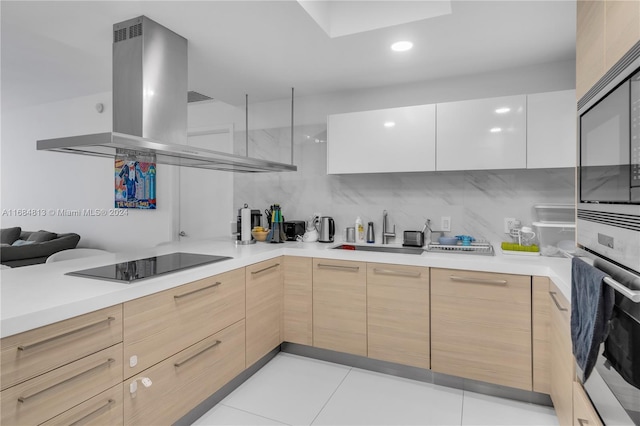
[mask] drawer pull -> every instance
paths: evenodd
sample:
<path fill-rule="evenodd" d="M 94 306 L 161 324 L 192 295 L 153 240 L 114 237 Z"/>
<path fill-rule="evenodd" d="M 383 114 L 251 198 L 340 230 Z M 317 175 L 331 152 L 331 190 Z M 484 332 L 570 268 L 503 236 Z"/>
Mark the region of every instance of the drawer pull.
<path fill-rule="evenodd" d="M 174 295 L 174 299 L 179 299 L 208 289 L 216 287 L 222 284 L 221 282 L 216 282 L 212 284 L 189 292 L 188 292 L 177 295 Z"/>
<path fill-rule="evenodd" d="M 588 420 L 580 418 L 577 418 L 579 425 L 580 426 L 588 425 L 589 424 Z"/>
<path fill-rule="evenodd" d="M 323 264 L 317 264 L 318 268 L 331 269 L 347 270 L 355 272 L 359 271 L 360 267 L 358 266 L 345 266 L 341 265 Z"/>
<path fill-rule="evenodd" d="M 70 423 L 70 426 L 75 426 L 82 423 L 90 418 L 95 416 L 115 404 L 115 400 L 111 399 L 109 399 L 107 403 L 93 411 L 84 416 L 78 420 L 72 423 Z"/>
<path fill-rule="evenodd" d="M 555 292 L 549 292 L 550 295 L 556 306 L 559 311 L 568 311 L 568 309 L 561 306 L 561 305 L 557 299 L 556 296 L 557 293 Z"/>
<path fill-rule="evenodd" d="M 453 281 L 464 282 L 478 283 L 489 284 L 502 285 L 506 285 L 509 283 L 505 280 L 493 279 L 485 279 L 469 277 L 452 276 L 448 277 Z"/>
<path fill-rule="evenodd" d="M 279 266 L 279 263 L 276 263 L 276 264 L 269 266 L 265 268 L 261 269 L 257 271 L 252 271 L 251 274 L 254 275 L 259 274 L 268 270 L 275 268 Z"/>
<path fill-rule="evenodd" d="M 386 275 L 392 275 L 408 277 L 413 277 L 417 278 L 421 276 L 421 272 L 403 271 L 399 271 L 387 269 L 382 269 L 374 268 L 374 272 L 375 274 Z"/>
<path fill-rule="evenodd" d="M 207 347 L 206 347 L 182 361 L 174 363 L 174 367 L 179 367 L 192 360 L 203 353 L 217 346 L 222 343 L 221 341 L 217 340 L 215 342 Z"/>
<path fill-rule="evenodd" d="M 74 380 L 95 370 L 108 366 L 116 361 L 110 357 L 108 360 L 100 364 L 82 372 L 62 381 L 44 389 L 30 395 L 26 396 L 21 396 L 17 399 L 20 403 L 24 403 L 28 400 L 50 390 Z"/>
<path fill-rule="evenodd" d="M 61 338 L 80 332 L 104 323 L 109 323 L 116 319 L 113 317 L 110 317 L 75 329 L 69 331 L 43 340 L 28 344 L 19 346 L 16 348 L 21 351 L 25 351 L 32 348 L 52 341 Z"/>

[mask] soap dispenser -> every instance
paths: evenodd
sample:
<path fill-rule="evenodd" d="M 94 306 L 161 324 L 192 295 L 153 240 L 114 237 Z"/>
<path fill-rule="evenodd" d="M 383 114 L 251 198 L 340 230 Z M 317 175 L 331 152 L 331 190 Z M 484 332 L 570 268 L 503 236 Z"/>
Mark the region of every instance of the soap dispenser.
<path fill-rule="evenodd" d="M 367 243 L 375 243 L 375 239 L 374 228 L 373 222 L 368 222 L 367 236 L 366 237 Z"/>

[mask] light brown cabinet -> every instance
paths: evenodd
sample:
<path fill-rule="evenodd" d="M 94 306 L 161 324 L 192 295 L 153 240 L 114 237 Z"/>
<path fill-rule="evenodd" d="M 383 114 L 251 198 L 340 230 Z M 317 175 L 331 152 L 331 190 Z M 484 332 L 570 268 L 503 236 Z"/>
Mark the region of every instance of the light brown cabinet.
<path fill-rule="evenodd" d="M 594 408 L 584 389 L 580 383 L 573 381 L 573 426 L 602 426 L 603 424 L 600 418 Z"/>
<path fill-rule="evenodd" d="M 284 306 L 283 319 L 284 323 L 283 334 L 283 340 L 287 342 L 296 343 L 310 346 L 313 345 L 313 317 L 312 313 L 313 297 L 313 289 L 312 258 L 306 257 L 285 256 L 283 260 L 284 262 Z"/>
<path fill-rule="evenodd" d="M 130 393 L 130 379 L 124 382 L 124 425 L 151 425 L 172 424 L 244 370 L 245 366 L 245 321 L 241 320 L 217 333 L 187 348 L 141 373 L 141 375 L 150 378 L 153 384 L 147 388 L 138 382 L 136 393 Z"/>
<path fill-rule="evenodd" d="M 254 264 L 246 267 L 246 367 L 250 366 L 279 345 L 282 341 L 283 272 L 283 257 L 277 258 Z"/>
<path fill-rule="evenodd" d="M 3 390 L 26 380 L 37 376 L 118 343 L 122 341 L 122 305 L 118 305 L 4 338 L 0 341 L 1 351 L 1 371 L 0 382 Z"/>
<path fill-rule="evenodd" d="M 427 369 L 430 369 L 429 302 L 429 268 L 389 264 L 367 263 L 367 329 L 368 357 Z"/>
<path fill-rule="evenodd" d="M 367 356 L 367 298 L 366 263 L 362 262 L 343 261 L 328 259 L 319 259 L 313 258 L 313 346 L 321 348 L 364 356 Z"/>
<path fill-rule="evenodd" d="M 549 289 L 550 314 L 550 369 L 551 373 L 550 380 L 550 394 L 560 425 L 573 425 L 573 400 L 574 362 L 570 332 L 570 305 L 552 281 Z"/>
<path fill-rule="evenodd" d="M 550 298 L 549 294 L 550 286 L 550 282 L 549 278 L 545 277 L 534 276 L 532 280 L 532 322 L 533 344 L 533 391 L 550 395 L 550 344 L 549 340 L 550 332 Z"/>
<path fill-rule="evenodd" d="M 130 377 L 204 338 L 243 318 L 245 310 L 245 280 L 244 269 L 238 269 L 124 303 L 124 354 L 125 364 L 124 377 Z M 131 367 L 130 360 L 132 356 L 137 357 L 137 364 Z"/>
<path fill-rule="evenodd" d="M 122 345 L 121 343 L 80 359 L 9 388 L 1 392 L 1 424 L 6 425 L 40 424 L 100 393 L 122 382 Z"/>
<path fill-rule="evenodd" d="M 576 93 L 578 100 L 640 39 L 640 2 L 636 0 L 578 0 L 577 5 L 576 60 Z"/>
<path fill-rule="evenodd" d="M 431 362 L 433 371 L 486 382 L 528 390 L 532 388 L 531 276 L 525 276 L 442 269 L 431 269 L 431 317 L 432 321 Z"/>
<path fill-rule="evenodd" d="M 103 425 L 118 426 L 123 424 L 123 384 L 119 384 L 74 407 L 44 423 L 43 426 L 55 426 L 64 424 L 71 425 L 90 425 L 99 426 Z"/>

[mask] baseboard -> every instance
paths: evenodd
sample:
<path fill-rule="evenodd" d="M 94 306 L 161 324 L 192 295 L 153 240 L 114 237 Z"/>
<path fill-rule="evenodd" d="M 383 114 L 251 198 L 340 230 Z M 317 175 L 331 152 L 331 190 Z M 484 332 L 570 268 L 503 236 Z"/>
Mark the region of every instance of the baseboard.
<path fill-rule="evenodd" d="M 545 394 L 493 384 L 475 380 L 461 378 L 431 371 L 431 370 L 408 366 L 369 358 L 357 355 L 348 354 L 294 343 L 285 342 L 281 346 L 282 351 L 288 353 L 358 368 L 443 386 L 499 397 L 547 406 L 553 406 L 550 396 Z"/>

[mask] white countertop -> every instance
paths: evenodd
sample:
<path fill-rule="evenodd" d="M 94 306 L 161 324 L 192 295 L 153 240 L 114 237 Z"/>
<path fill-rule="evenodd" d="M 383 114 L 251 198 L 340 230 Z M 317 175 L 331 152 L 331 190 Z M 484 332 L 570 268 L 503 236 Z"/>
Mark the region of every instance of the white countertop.
<path fill-rule="evenodd" d="M 421 255 L 341 250 L 331 250 L 340 243 L 315 243 L 287 242 L 283 244 L 258 243 L 250 245 L 237 245 L 229 237 L 219 239 L 174 243 L 138 251 L 118 253 L 11 269 L 1 269 L 0 274 L 0 337 L 8 336 L 175 287 L 193 281 L 283 255 L 398 264 L 528 275 L 549 276 L 570 301 L 570 279 L 571 263 L 569 259 L 535 256 L 502 255 L 497 244 L 496 255 L 491 257 L 482 255 L 425 253 Z M 198 267 L 128 284 L 63 275 L 68 272 L 175 252 L 177 251 L 234 257 L 232 260 Z"/>

